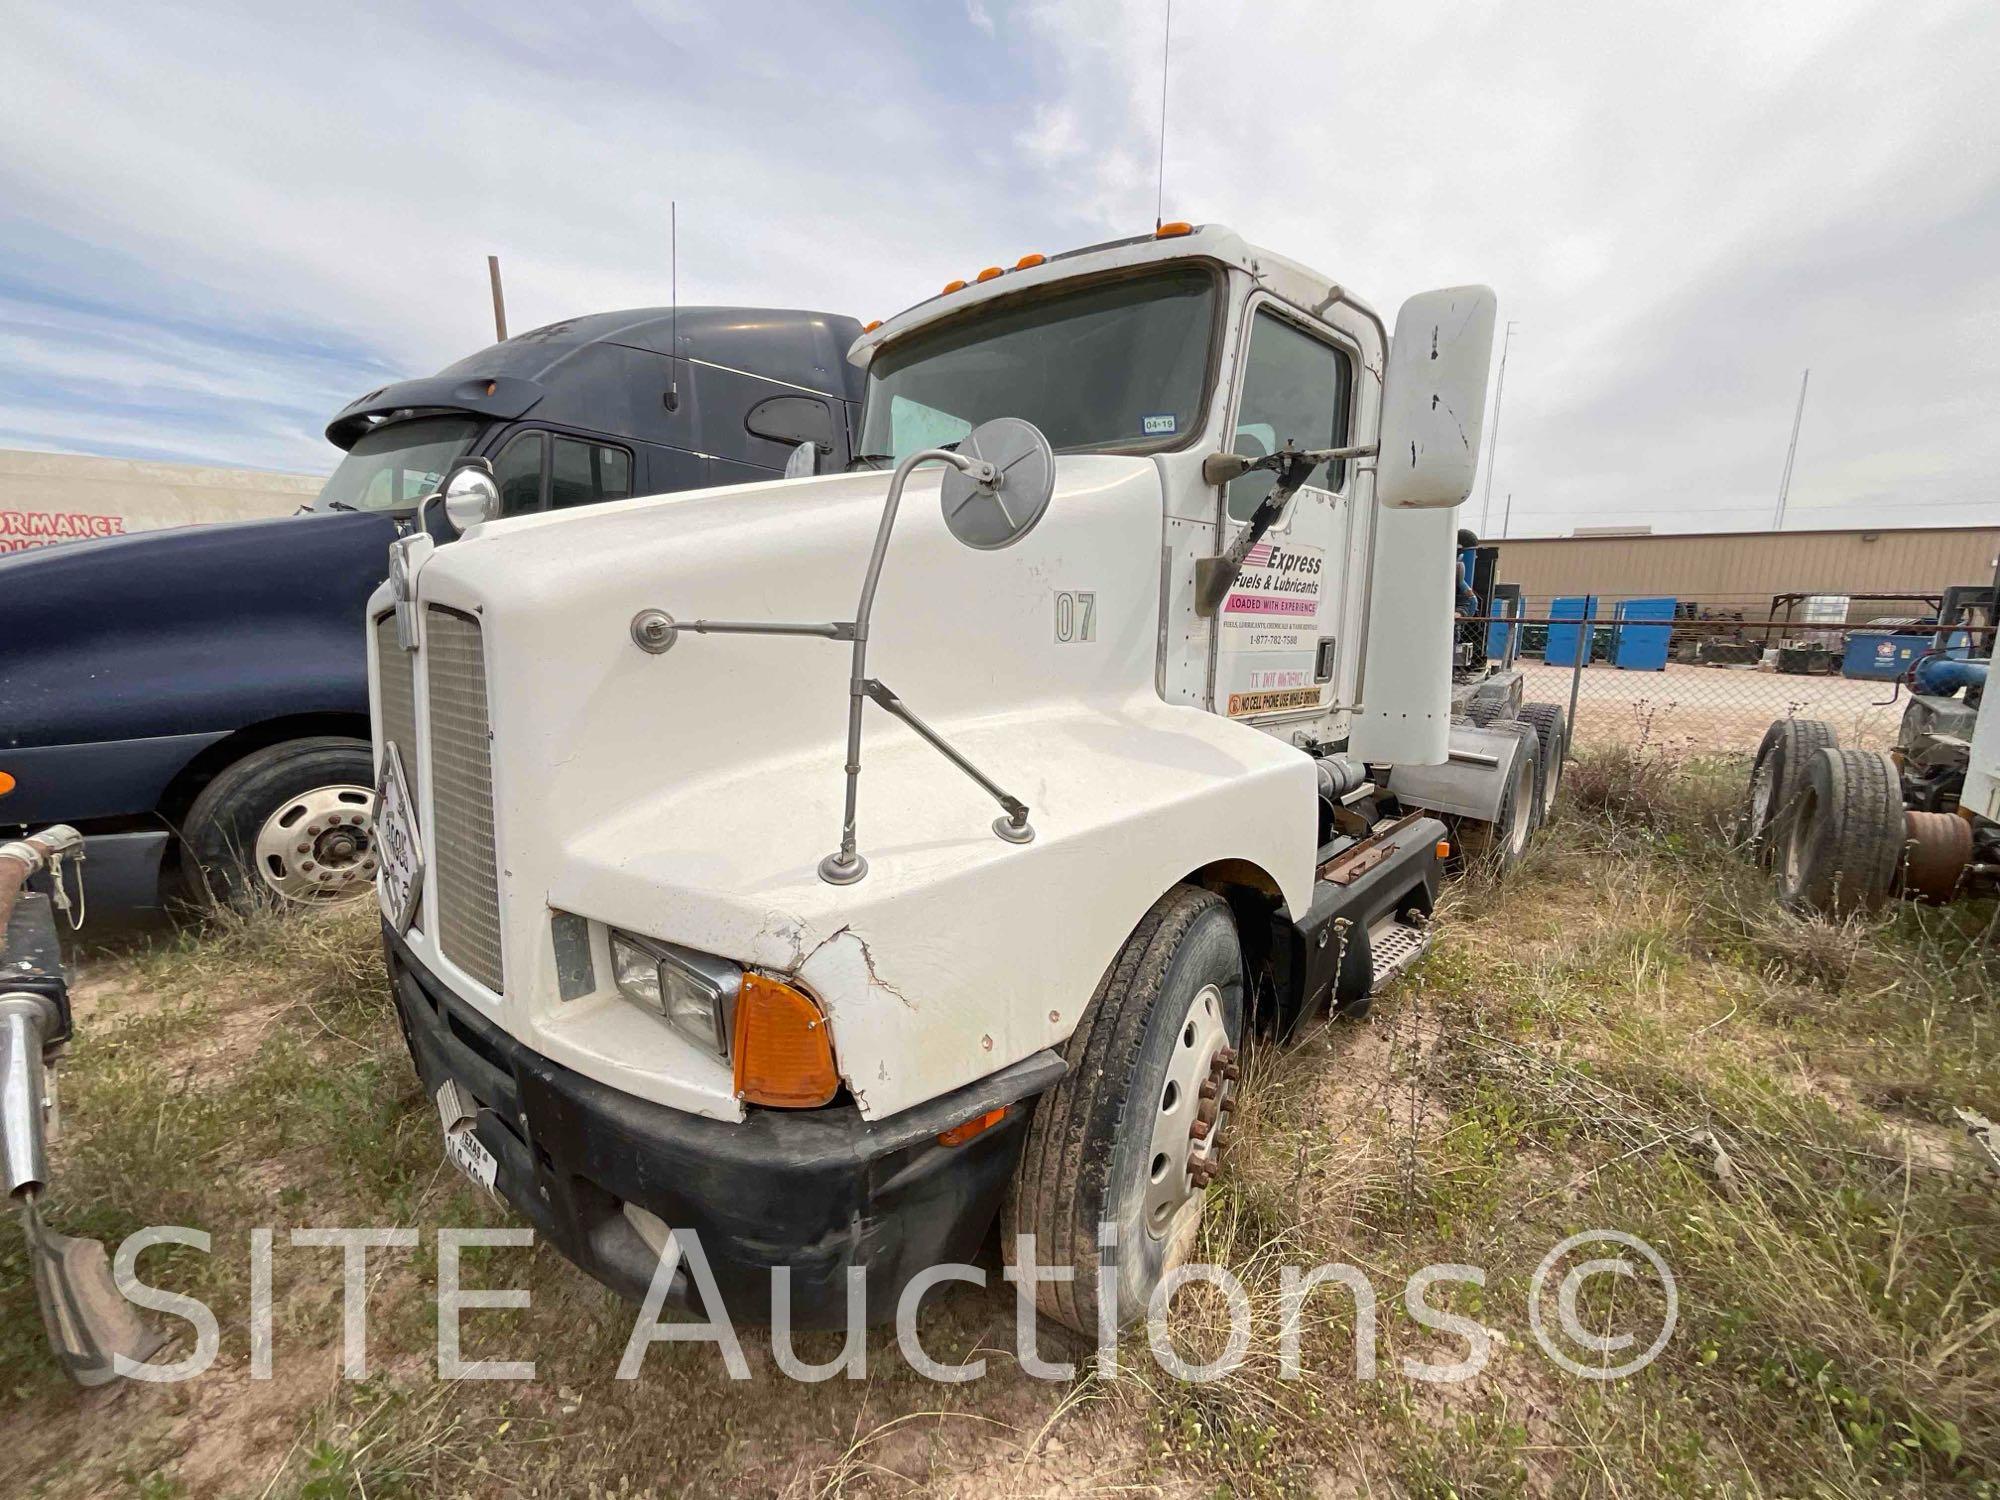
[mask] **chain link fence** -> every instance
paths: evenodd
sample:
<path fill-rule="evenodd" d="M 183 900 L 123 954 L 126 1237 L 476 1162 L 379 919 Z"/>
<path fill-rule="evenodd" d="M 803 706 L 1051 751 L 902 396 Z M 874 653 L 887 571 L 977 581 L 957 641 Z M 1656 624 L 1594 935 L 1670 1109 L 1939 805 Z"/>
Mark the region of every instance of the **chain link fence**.
<path fill-rule="evenodd" d="M 1893 744 L 1909 697 L 1908 676 L 1920 659 L 1939 654 L 1985 658 L 1990 650 L 1990 629 L 1962 629 L 1943 634 L 1919 621 L 1800 627 L 1737 620 L 1667 619 L 1657 621 L 1469 618 L 1461 620 L 1460 637 L 1484 644 L 1490 662 L 1503 662 L 1511 648 L 1529 700 L 1556 703 L 1570 714 L 1572 746 L 1643 746 L 1672 757 L 1712 754 L 1753 754 L 1771 722 L 1788 717 L 1824 720 L 1835 728 L 1843 745 L 1886 750 Z"/>

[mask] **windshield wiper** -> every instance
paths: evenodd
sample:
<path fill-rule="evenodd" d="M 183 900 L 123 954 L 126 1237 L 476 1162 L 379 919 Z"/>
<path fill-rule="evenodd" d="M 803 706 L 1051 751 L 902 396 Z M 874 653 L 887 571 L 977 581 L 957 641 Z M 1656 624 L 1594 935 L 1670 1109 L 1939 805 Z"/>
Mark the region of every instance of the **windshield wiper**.
<path fill-rule="evenodd" d="M 856 454 L 849 461 L 848 468 L 850 472 L 862 464 L 876 465 L 892 465 L 897 461 L 894 454 Z"/>
<path fill-rule="evenodd" d="M 342 500 L 334 499 L 326 502 L 325 508 L 329 510 L 342 511 L 358 513 L 360 508 Z"/>

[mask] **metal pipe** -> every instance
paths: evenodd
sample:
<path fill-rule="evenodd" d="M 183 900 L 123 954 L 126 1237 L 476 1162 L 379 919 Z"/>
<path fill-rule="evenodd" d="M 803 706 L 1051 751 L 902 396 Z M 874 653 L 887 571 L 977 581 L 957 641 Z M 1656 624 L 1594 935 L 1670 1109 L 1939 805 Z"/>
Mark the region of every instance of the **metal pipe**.
<path fill-rule="evenodd" d="M 1574 664 L 1567 722 L 1568 744 L 1574 744 L 1581 675 L 1587 656 L 1594 647 L 1595 608 L 1587 611 L 1587 619 L 1581 623 Z"/>
<path fill-rule="evenodd" d="M 4 1156 L 5 1189 L 10 1199 L 18 1201 L 41 1190 L 48 1182 L 44 1117 L 47 1094 L 43 1055 L 43 1038 L 49 1018 L 47 1004 L 38 996 L 17 992 L 0 996 L 0 1156 Z"/>
<path fill-rule="evenodd" d="M 887 711 L 904 722 L 989 794 L 1007 815 L 1004 823 L 1012 832 L 1003 832 L 997 825 L 995 831 L 1014 842 L 1025 842 L 1033 836 L 1028 824 L 1029 808 L 1002 789 L 909 709 L 893 691 L 880 681 L 870 680 L 863 684 L 867 695 Z"/>
<path fill-rule="evenodd" d="M 695 633 L 724 633 L 758 635 L 817 637 L 834 640 L 850 640 L 854 638 L 854 624 L 845 621 L 799 623 L 710 620 L 695 620 L 681 623 L 677 627 Z"/>
<path fill-rule="evenodd" d="M 853 626 L 853 649 L 849 691 L 850 702 L 846 739 L 845 787 L 841 841 L 838 851 L 822 860 L 818 868 L 821 878 L 832 884 L 852 884 L 866 875 L 867 863 L 857 852 L 856 825 L 860 763 L 861 718 L 866 694 L 866 655 L 870 617 L 889 541 L 908 477 L 921 463 L 944 462 L 990 486 L 1001 478 L 994 466 L 944 449 L 925 449 L 906 457 L 894 470 L 856 610 Z"/>

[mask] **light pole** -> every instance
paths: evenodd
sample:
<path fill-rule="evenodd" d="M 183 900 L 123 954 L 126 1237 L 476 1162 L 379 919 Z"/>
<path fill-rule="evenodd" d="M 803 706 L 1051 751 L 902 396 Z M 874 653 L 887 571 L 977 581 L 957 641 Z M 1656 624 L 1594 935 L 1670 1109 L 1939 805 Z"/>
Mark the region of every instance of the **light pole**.
<path fill-rule="evenodd" d="M 1503 341 L 1503 351 L 1496 383 L 1492 436 L 1489 443 L 1484 491 L 1482 501 L 1481 523 L 1480 532 L 1484 535 L 1490 519 L 1490 503 L 1500 426 L 1501 402 L 1504 396 L 1504 382 L 1508 353 L 1517 322 L 1510 320 L 1506 325 Z"/>

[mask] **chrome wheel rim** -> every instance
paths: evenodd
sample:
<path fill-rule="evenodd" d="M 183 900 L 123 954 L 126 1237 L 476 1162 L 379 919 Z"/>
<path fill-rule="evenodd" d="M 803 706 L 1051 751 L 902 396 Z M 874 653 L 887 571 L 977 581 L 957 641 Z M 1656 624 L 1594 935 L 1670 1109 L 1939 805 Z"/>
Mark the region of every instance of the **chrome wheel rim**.
<path fill-rule="evenodd" d="M 336 784 L 312 789 L 285 802 L 265 820 L 255 842 L 253 865 L 265 889 L 284 900 L 298 902 L 332 902 L 356 898 L 371 888 L 377 864 L 372 841 L 373 788 L 350 784 Z"/>
<path fill-rule="evenodd" d="M 1534 781 L 1535 769 L 1533 758 L 1524 749 L 1520 765 L 1515 774 L 1515 786 L 1506 838 L 1506 848 L 1510 858 L 1518 858 L 1526 849 L 1532 828 L 1532 821 L 1536 806 Z"/>
<path fill-rule="evenodd" d="M 1200 1204 L 1200 1189 L 1216 1169 L 1222 1131 L 1233 1106 L 1235 1059 L 1226 1031 L 1222 998 L 1217 985 L 1204 986 L 1194 997 L 1178 1025 L 1164 1085 L 1154 1102 L 1155 1120 L 1143 1169 L 1146 1177 L 1142 1221 L 1148 1234 L 1156 1240 L 1168 1238 L 1189 1204 Z"/>
<path fill-rule="evenodd" d="M 1768 831 L 1776 780 L 1776 756 L 1768 756 L 1756 766 L 1753 777 L 1750 802 L 1750 832 L 1753 837 L 1762 838 Z"/>

